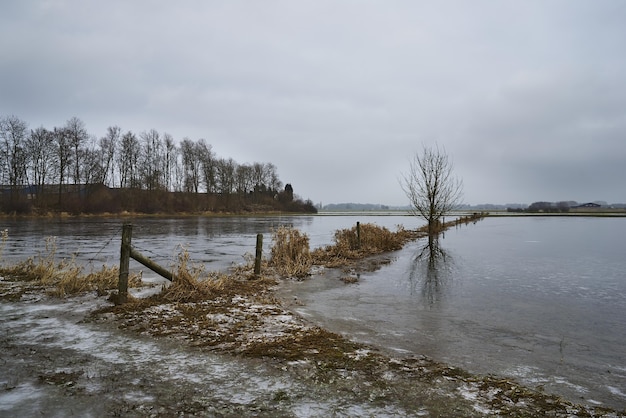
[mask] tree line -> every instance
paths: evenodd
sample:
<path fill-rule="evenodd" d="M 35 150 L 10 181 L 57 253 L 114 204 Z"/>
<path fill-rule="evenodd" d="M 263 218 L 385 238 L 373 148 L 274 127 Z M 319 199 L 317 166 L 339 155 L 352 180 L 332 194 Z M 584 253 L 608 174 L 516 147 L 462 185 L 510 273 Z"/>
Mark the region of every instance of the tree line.
<path fill-rule="evenodd" d="M 295 198 L 291 184 L 283 185 L 278 175 L 276 165 L 269 163 L 239 164 L 231 158 L 219 158 L 205 139 L 193 140 L 185 138 L 178 142 L 168 133 L 160 133 L 153 129 L 136 134 L 130 131 L 125 132 L 118 126 L 109 126 L 101 138 L 89 134 L 83 121 L 73 116 L 62 126 L 49 129 L 42 126 L 35 129 L 29 129 L 28 124 L 16 116 L 1 116 L 0 121 L 0 209 L 6 213 L 45 213 L 59 211 L 84 213 L 119 212 L 170 213 L 177 212 L 285 210 L 299 212 L 314 212 L 315 208 L 311 201 Z"/>

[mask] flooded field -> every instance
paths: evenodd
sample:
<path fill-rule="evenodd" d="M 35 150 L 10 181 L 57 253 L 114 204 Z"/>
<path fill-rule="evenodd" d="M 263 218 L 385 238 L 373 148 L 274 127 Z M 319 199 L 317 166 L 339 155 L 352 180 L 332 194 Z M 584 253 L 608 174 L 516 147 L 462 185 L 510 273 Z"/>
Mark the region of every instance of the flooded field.
<path fill-rule="evenodd" d="M 570 399 L 622 408 L 626 405 L 626 303 L 626 219 L 570 218 L 488 218 L 475 225 L 447 231 L 434 252 L 421 241 L 412 243 L 394 255 L 394 262 L 375 272 L 361 273 L 357 285 L 346 286 L 337 280 L 327 279 L 293 282 L 283 291 L 297 295 L 302 304 L 296 311 L 333 330 L 399 353 L 422 353 L 478 373 L 493 373 L 514 378 L 526 384 Z"/>
<path fill-rule="evenodd" d="M 304 281 L 285 281 L 280 287 L 289 309 L 310 322 L 398 356 L 426 356 L 477 373 L 512 377 L 525 384 L 582 403 L 625 409 L 626 365 L 621 346 L 626 345 L 626 299 L 624 219 L 558 218 L 489 218 L 474 225 L 448 231 L 435 250 L 418 241 L 391 255 L 392 262 L 375 272 L 347 272 L 358 279 L 349 285 L 329 270 Z M 89 411 L 90 396 L 104 396 L 110 404 L 106 408 L 141 417 L 165 412 L 179 401 L 192 410 L 195 401 L 199 410 L 213 404 L 212 413 L 236 416 L 238 411 L 278 412 L 285 416 L 386 416 L 427 415 L 428 411 L 410 410 L 399 404 L 386 407 L 334 391 L 332 387 L 320 388 L 312 380 L 254 359 L 232 359 L 185 349 L 170 341 L 132 338 L 107 324 L 83 322 L 80 316 L 103 300 L 55 302 L 44 300 L 2 305 L 4 366 L 6 391 L 0 394 L 0 412 L 54 410 L 49 393 L 77 391 L 69 402 L 73 412 Z M 186 247 L 194 261 L 205 263 L 209 270 L 223 270 L 244 261 L 243 255 L 254 251 L 256 233 L 265 233 L 267 253 L 273 228 L 290 224 L 310 235 L 312 247 L 331 244 L 334 230 L 369 221 L 393 229 L 399 224 L 414 229 L 422 223 L 407 216 L 300 216 L 294 217 L 151 219 L 134 220 L 133 246 L 164 265 L 173 264 L 181 246 Z M 118 264 L 122 219 L 38 220 L 3 222 L 9 237 L 3 249 L 3 260 L 17 260 L 45 251 L 45 237 L 55 236 L 58 257 L 74 257 L 83 264 Z M 460 406 L 479 416 L 482 406 L 467 401 L 474 395 L 456 386 L 449 395 L 466 399 Z M 72 363 L 54 359 L 45 372 L 35 366 L 39 360 L 63 358 L 63 351 L 72 350 Z M 144 272 L 144 279 L 157 280 L 151 273 Z M 432 401 L 430 412 L 436 409 L 439 401 Z M 14 369 L 6 368 L 19 358 Z M 27 345 L 14 345 L 18 338 Z M 67 412 L 67 404 L 57 410 Z"/>

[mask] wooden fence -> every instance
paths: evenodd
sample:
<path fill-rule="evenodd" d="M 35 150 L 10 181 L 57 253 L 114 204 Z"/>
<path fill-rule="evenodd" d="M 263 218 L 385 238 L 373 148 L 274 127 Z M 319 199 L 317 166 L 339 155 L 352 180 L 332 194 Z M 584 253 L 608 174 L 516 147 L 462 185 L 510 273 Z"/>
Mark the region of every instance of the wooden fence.
<path fill-rule="evenodd" d="M 126 303 L 128 299 L 128 282 L 130 259 L 132 258 L 143 265 L 171 282 L 175 281 L 176 277 L 172 272 L 156 263 L 136 250 L 132 246 L 132 224 L 124 224 L 122 230 L 122 236 L 120 260 L 118 287 L 118 294 L 117 303 L 120 304 Z M 254 273 L 256 276 L 260 275 L 261 269 L 262 248 L 263 238 L 263 234 L 257 234 Z"/>

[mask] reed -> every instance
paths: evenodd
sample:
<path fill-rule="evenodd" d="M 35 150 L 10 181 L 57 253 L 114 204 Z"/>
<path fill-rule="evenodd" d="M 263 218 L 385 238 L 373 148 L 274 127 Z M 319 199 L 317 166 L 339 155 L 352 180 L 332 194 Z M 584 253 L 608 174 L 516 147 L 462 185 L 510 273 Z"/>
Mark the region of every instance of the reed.
<path fill-rule="evenodd" d="M 307 235 L 294 228 L 281 226 L 273 232 L 272 238 L 274 243 L 271 249 L 271 256 L 269 265 L 275 268 L 280 275 L 288 277 L 295 277 L 299 278 L 308 276 L 313 262 L 309 248 L 309 239 Z"/>

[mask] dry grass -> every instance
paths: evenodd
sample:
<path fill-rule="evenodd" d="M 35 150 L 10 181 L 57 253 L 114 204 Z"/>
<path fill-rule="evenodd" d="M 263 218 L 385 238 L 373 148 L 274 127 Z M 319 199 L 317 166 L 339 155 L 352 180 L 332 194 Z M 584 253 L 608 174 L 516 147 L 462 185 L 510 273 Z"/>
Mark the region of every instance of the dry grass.
<path fill-rule="evenodd" d="M 300 278 L 309 275 L 313 262 L 309 248 L 309 239 L 307 235 L 302 233 L 297 229 L 280 226 L 273 234 L 273 240 L 274 244 L 271 250 L 271 257 L 269 265 L 275 268 L 280 275 L 290 277 L 296 277 Z"/>
<path fill-rule="evenodd" d="M 178 263 L 175 269 L 174 280 L 171 285 L 164 287 L 163 291 L 158 296 L 159 300 L 170 302 L 191 302 L 206 299 L 219 292 L 225 288 L 228 276 L 217 273 L 208 273 L 203 279 L 202 276 L 205 275 L 204 266 L 190 263 L 188 252 L 184 248 L 178 256 Z"/>
<path fill-rule="evenodd" d="M 314 250 L 312 256 L 315 264 L 324 265 L 328 267 L 337 267 L 345 264 L 350 260 L 363 258 L 368 256 L 401 249 L 406 242 L 419 236 L 419 232 L 409 231 L 405 230 L 402 226 L 398 226 L 397 232 L 393 232 L 383 227 L 367 223 L 359 225 L 360 233 L 359 235 L 356 224 L 353 228 L 339 230 L 335 232 L 335 244 Z"/>
<path fill-rule="evenodd" d="M 56 242 L 53 236 L 46 239 L 45 253 L 10 266 L 0 266 L 0 274 L 7 277 L 27 282 L 32 286 L 45 288 L 50 295 L 57 297 L 64 297 L 92 291 L 96 291 L 98 295 L 105 295 L 109 290 L 118 289 L 119 267 L 111 267 L 103 265 L 100 270 L 93 270 L 88 273 L 84 273 L 84 267 L 77 264 L 75 259 L 56 261 Z M 140 274 L 133 274 L 129 279 L 129 287 L 140 287 L 142 283 Z"/>
<path fill-rule="evenodd" d="M 263 277 L 259 277 L 249 280 L 252 276 L 248 276 L 241 273 L 229 274 L 214 272 L 205 272 L 204 266 L 191 263 L 188 252 L 184 248 L 178 256 L 178 262 L 174 269 L 174 280 L 169 286 L 164 286 L 161 292 L 144 301 L 140 300 L 133 301 L 140 305 L 152 305 L 162 303 L 193 303 L 228 296 L 261 294 L 271 286 L 275 284 L 274 280 Z M 132 307 L 131 305 L 130 310 L 142 308 L 140 306 Z"/>

